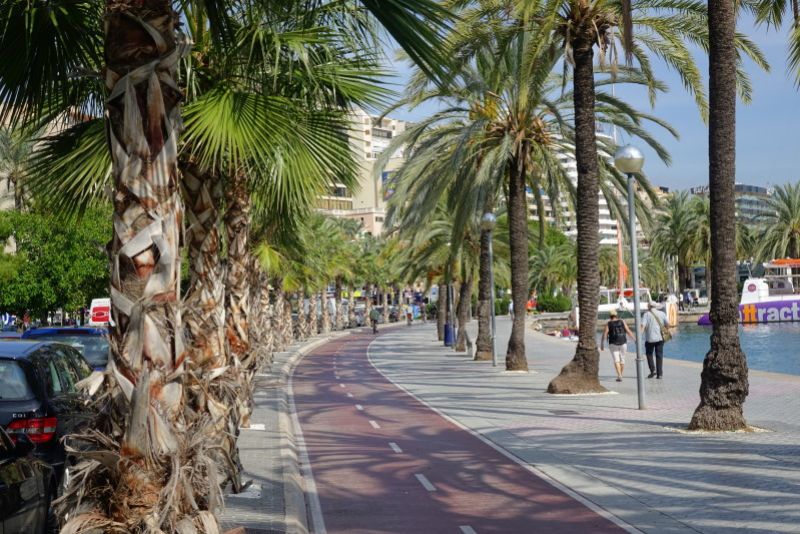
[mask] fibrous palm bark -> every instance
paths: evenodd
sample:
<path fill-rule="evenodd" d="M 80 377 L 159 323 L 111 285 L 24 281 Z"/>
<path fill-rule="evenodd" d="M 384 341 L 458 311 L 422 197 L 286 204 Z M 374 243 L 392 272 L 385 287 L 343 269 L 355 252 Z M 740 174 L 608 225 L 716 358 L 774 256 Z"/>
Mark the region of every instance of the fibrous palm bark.
<path fill-rule="evenodd" d="M 340 330 L 344 329 L 344 308 L 342 304 L 343 299 L 342 296 L 342 279 L 337 277 L 335 284 L 335 301 L 336 305 L 335 316 L 335 329 Z"/>
<path fill-rule="evenodd" d="M 597 313 L 599 298 L 600 273 L 599 268 L 599 214 L 598 205 L 599 183 L 599 164 L 596 141 L 595 100 L 593 53 L 595 31 L 591 21 L 585 21 L 586 28 L 578 28 L 573 44 L 574 67 L 575 151 L 578 175 L 577 194 L 578 301 L 580 312 L 579 338 L 575 356 L 549 384 L 548 393 L 576 393 L 601 392 L 607 391 L 598 380 L 599 353 L 596 341 Z M 515 310 L 519 309 L 515 301 Z"/>
<path fill-rule="evenodd" d="M 188 369 L 193 379 L 189 385 L 189 401 L 197 412 L 210 414 L 218 435 L 212 454 L 232 485 L 234 492 L 240 489 L 237 446 L 235 438 L 238 421 L 235 371 L 227 365 L 224 335 L 224 276 L 220 258 L 219 207 L 223 195 L 219 175 L 186 163 L 182 168 L 182 180 L 184 196 L 187 204 L 188 224 L 186 232 L 190 278 L 188 290 L 184 299 L 183 316 L 188 347 Z"/>
<path fill-rule="evenodd" d="M 111 357 L 106 375 L 107 388 L 100 401 L 106 403 L 100 419 L 83 438 L 102 452 L 84 457 L 73 472 L 77 475 L 66 491 L 61 510 L 71 514 L 65 529 L 78 532 L 88 530 L 131 532 L 218 532 L 214 511 L 221 503 L 215 462 L 208 456 L 207 445 L 212 424 L 196 426 L 191 435 L 187 429 L 196 415 L 186 401 L 185 353 L 179 290 L 183 206 L 180 197 L 177 160 L 181 94 L 175 79 L 178 61 L 188 48 L 174 27 L 178 18 L 169 1 L 126 2 L 111 0 L 106 3 L 105 38 L 107 101 L 107 133 L 112 156 L 114 223 L 111 250 L 111 293 L 113 325 L 110 330 Z"/>
<path fill-rule="evenodd" d="M 459 299 L 456 312 L 458 321 L 458 330 L 455 350 L 459 352 L 465 352 L 467 349 L 466 344 L 467 332 L 466 330 L 469 319 L 469 309 L 471 304 L 472 284 L 472 278 L 470 274 L 462 283 L 459 292 Z"/>
<path fill-rule="evenodd" d="M 714 267 L 711 300 L 712 337 L 710 349 L 705 358 L 701 377 L 700 402 L 689 425 L 689 429 L 722 430 L 738 430 L 746 427 L 743 405 L 749 390 L 747 361 L 739 343 L 738 324 L 739 320 L 736 269 L 736 236 L 734 190 L 735 179 L 736 117 L 736 81 L 737 53 L 735 47 L 736 8 L 734 0 L 709 0 L 708 7 L 710 43 L 709 58 L 710 85 L 709 148 L 709 171 L 711 242 L 712 263 Z"/>
<path fill-rule="evenodd" d="M 248 247 L 248 241 L 250 225 L 250 199 L 244 174 L 235 171 L 226 190 L 226 208 L 224 219 L 228 250 L 225 303 L 226 311 L 226 338 L 230 352 L 229 357 L 244 365 L 249 356 L 250 346 L 248 334 L 250 309 L 248 281 L 250 259 Z"/>
<path fill-rule="evenodd" d="M 305 292 L 303 290 L 297 294 L 297 322 L 295 330 L 296 332 L 296 339 L 301 340 L 301 341 L 306 339 L 308 335 L 308 319 L 305 300 Z"/>
<path fill-rule="evenodd" d="M 437 310 L 437 334 L 439 342 L 444 340 L 444 332 L 447 314 L 447 296 L 448 286 L 441 282 L 438 287 Z"/>
<path fill-rule="evenodd" d="M 526 315 L 525 311 L 529 285 L 528 278 L 528 227 L 526 183 L 523 160 L 517 157 L 512 159 L 509 166 L 508 209 L 509 232 L 511 263 L 512 298 L 515 312 L 506 357 L 506 369 L 514 371 L 528 371 L 524 340 Z M 524 149 L 522 153 L 528 152 Z"/>
<path fill-rule="evenodd" d="M 317 309 L 318 297 L 316 292 L 313 292 L 309 300 L 308 320 L 309 330 L 309 334 L 312 336 L 317 335 L 318 331 L 318 320 Z"/>
<path fill-rule="evenodd" d="M 478 298 L 478 333 L 476 341 L 476 349 L 475 360 L 488 360 L 492 359 L 491 309 L 491 293 L 494 289 L 491 286 L 491 267 L 489 255 L 489 241 L 491 238 L 491 232 L 486 230 L 481 230 L 480 253 L 479 279 Z"/>
<path fill-rule="evenodd" d="M 321 334 L 328 334 L 331 330 L 331 320 L 329 306 L 328 296 L 327 292 L 327 288 L 323 288 L 321 295 Z"/>
<path fill-rule="evenodd" d="M 382 308 L 383 322 L 384 324 L 388 324 L 389 320 L 389 299 L 388 290 L 384 289 L 382 292 L 383 296 L 383 310 Z"/>
<path fill-rule="evenodd" d="M 356 328 L 355 311 L 355 305 L 356 303 L 354 295 L 354 289 L 353 284 L 348 284 L 348 300 L 347 323 L 347 328 Z"/>

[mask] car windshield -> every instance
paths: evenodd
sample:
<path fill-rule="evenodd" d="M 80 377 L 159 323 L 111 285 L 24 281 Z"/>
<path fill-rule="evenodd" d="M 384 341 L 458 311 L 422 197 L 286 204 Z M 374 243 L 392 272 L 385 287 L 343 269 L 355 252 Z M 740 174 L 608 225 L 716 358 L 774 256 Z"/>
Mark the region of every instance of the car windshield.
<path fill-rule="evenodd" d="M 51 335 L 49 336 L 36 336 L 37 340 L 55 341 L 69 345 L 77 349 L 92 367 L 103 367 L 107 364 L 109 347 L 108 341 L 105 336 L 73 335 Z"/>
<path fill-rule="evenodd" d="M 9 360 L 0 360 L 0 400 L 10 400 L 15 401 L 32 399 L 34 396 L 23 370 L 16 361 Z"/>

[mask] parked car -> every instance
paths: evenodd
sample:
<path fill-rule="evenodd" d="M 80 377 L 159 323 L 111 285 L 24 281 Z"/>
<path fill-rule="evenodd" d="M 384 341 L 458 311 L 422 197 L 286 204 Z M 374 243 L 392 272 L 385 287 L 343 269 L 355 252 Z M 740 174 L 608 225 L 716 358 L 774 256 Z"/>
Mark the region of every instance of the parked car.
<path fill-rule="evenodd" d="M 31 339 L 64 343 L 76 348 L 83 356 L 92 368 L 96 370 L 102 370 L 106 367 L 109 355 L 108 329 L 104 328 L 88 327 L 44 327 L 29 330 L 22 334 L 22 339 Z"/>
<path fill-rule="evenodd" d="M 56 484 L 53 467 L 31 455 L 36 445 L 26 436 L 20 436 L 15 441 L 0 427 L 0 532 L 5 534 L 30 533 L 42 534 L 55 531 L 55 518 L 50 510 L 50 500 L 55 498 Z"/>
<path fill-rule="evenodd" d="M 46 341 L 9 341 L 0 342 L 0 423 L 14 442 L 21 436 L 27 437 L 35 444 L 34 455 L 52 465 L 59 480 L 62 473 L 66 457 L 61 438 L 65 435 L 81 430 L 91 420 L 91 413 L 74 385 L 91 374 L 92 369 L 77 350 L 65 344 Z"/>

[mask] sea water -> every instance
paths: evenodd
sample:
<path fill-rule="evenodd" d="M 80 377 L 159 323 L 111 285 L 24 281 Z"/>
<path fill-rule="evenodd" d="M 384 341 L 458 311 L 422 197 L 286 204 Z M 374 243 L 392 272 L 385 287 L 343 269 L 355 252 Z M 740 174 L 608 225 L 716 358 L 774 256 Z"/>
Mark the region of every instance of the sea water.
<path fill-rule="evenodd" d="M 800 323 L 775 323 L 777 324 L 741 325 L 739 330 L 741 346 L 747 357 L 749 369 L 796 375 L 800 375 Z M 673 339 L 664 345 L 664 357 L 702 362 L 710 346 L 711 326 L 706 327 L 683 323 L 673 330 Z"/>

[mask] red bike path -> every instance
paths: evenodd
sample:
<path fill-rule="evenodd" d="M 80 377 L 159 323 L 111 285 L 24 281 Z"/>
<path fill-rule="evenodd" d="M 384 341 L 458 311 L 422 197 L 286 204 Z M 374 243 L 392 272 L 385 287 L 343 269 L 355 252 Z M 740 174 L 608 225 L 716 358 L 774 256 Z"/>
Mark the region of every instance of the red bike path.
<path fill-rule="evenodd" d="M 364 333 L 329 342 L 309 354 L 297 365 L 292 381 L 295 407 L 302 431 L 326 531 L 332 533 L 393 533 L 416 534 L 439 533 L 617 533 L 625 530 L 518 464 L 468 432 L 438 414 L 390 382 L 373 367 L 367 357 L 367 348 L 376 336 Z"/>

